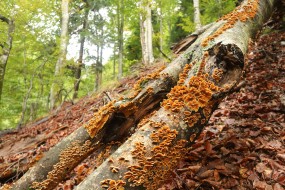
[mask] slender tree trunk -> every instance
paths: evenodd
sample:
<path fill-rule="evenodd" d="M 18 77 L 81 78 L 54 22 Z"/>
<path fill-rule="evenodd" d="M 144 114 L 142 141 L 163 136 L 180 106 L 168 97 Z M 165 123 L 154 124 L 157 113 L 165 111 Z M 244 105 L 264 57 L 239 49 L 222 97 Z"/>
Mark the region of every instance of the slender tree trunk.
<path fill-rule="evenodd" d="M 81 127 L 48 151 L 42 159 L 11 187 L 14 189 L 28 189 L 32 182 L 39 181 L 34 186 L 52 189 L 74 167 L 102 144 L 120 140 L 132 133 L 131 129 L 143 118 L 154 110 L 158 110 L 147 119 L 141 122 L 135 133 L 111 156 L 112 160 L 108 159 L 80 184 L 75 188 L 80 190 L 103 189 L 103 185 L 110 186 L 118 183 L 126 189 L 138 189 L 143 186 L 149 189 L 156 189 L 162 181 L 167 179 L 178 159 L 183 156 L 186 146 L 192 143 L 206 124 L 211 114 L 222 98 L 229 94 L 237 83 L 242 73 L 244 60 L 250 40 L 272 12 L 274 0 L 259 0 L 259 3 L 254 3 L 253 7 L 256 7 L 245 21 L 231 20 L 236 18 L 243 19 L 243 15 L 236 15 L 232 17 L 226 17 L 193 35 L 199 37 L 190 45 L 188 49 L 171 63 L 163 70 L 153 75 L 137 85 L 142 88 L 137 89 L 135 95 L 119 101 L 109 103 L 98 111 L 85 127 Z M 159 105 L 167 92 L 167 98 Z M 171 89 L 177 81 L 177 86 Z M 229 25 L 233 21 L 235 25 Z M 241 13 L 236 10 L 235 14 Z M 224 30 L 222 34 L 218 31 Z M 208 43 L 210 38 L 212 42 Z M 223 27 L 231 27 L 226 29 Z"/>
<path fill-rule="evenodd" d="M 63 75 L 63 68 L 65 63 L 67 50 L 68 40 L 68 32 L 69 12 L 69 0 L 62 0 L 61 8 L 62 10 L 61 28 L 61 32 L 59 57 L 55 66 L 54 80 L 51 87 L 50 96 L 50 109 L 53 109 L 56 105 L 57 103 L 61 103 L 61 102 L 62 96 L 61 98 L 60 92 L 63 87 L 63 82 L 64 82 L 61 78 L 62 73 Z"/>
<path fill-rule="evenodd" d="M 95 84 L 94 88 L 96 88 L 93 90 L 98 91 L 102 83 L 102 64 L 100 56 L 101 48 L 99 44 L 98 43 L 97 50 L 96 66 L 95 71 Z"/>
<path fill-rule="evenodd" d="M 124 0 L 118 0 L 117 10 L 117 14 L 118 22 L 117 21 L 118 27 L 118 62 L 118 79 L 121 79 L 123 75 L 123 60 L 124 42 L 124 13 L 125 9 Z"/>
<path fill-rule="evenodd" d="M 116 48 L 114 43 L 113 52 L 113 79 L 117 78 L 116 77 Z"/>
<path fill-rule="evenodd" d="M 84 20 L 83 21 L 81 34 L 80 40 L 80 44 L 79 57 L 75 70 L 75 75 L 74 90 L 73 99 L 76 99 L 78 96 L 79 87 L 81 78 L 81 74 L 83 65 L 83 59 L 84 49 L 84 45 L 86 37 L 86 34 L 85 36 L 84 32 L 87 28 L 87 24 L 88 18 L 89 10 L 85 10 Z"/>
<path fill-rule="evenodd" d="M 44 66 L 42 65 L 46 64 L 45 63 L 41 64 L 38 68 L 37 67 L 33 74 L 31 79 L 30 80 L 30 85 L 28 90 L 23 100 L 22 106 L 22 110 L 20 120 L 17 126 L 18 129 L 24 124 L 26 111 L 27 109 L 28 100 L 30 96 L 33 86 L 33 82 L 38 70 Z"/>
<path fill-rule="evenodd" d="M 104 41 L 104 29 L 102 25 L 101 31 L 101 35 L 100 40 L 101 38 L 99 45 L 100 45 L 99 58 L 99 82 L 98 80 L 99 88 L 100 88 L 102 84 L 103 80 L 103 57 Z"/>
<path fill-rule="evenodd" d="M 6 69 L 7 64 L 10 53 L 12 46 L 13 39 L 12 35 L 14 31 L 14 27 L 15 28 L 13 20 L 11 20 L 1 15 L 0 16 L 0 22 L 4 22 L 8 25 L 7 38 L 6 43 L 5 41 L 2 45 L 1 43 L 0 46 L 2 50 L 0 54 L 0 103 L 1 101 L 2 94 L 3 88 L 4 80 Z"/>
<path fill-rule="evenodd" d="M 200 14 L 199 1 L 200 0 L 193 0 L 194 8 L 194 21 L 196 30 L 199 30 L 197 29 L 201 28 Z"/>
<path fill-rule="evenodd" d="M 102 77 L 103 67 L 102 63 L 103 61 L 103 57 L 104 39 L 104 30 L 103 25 L 102 27 L 97 29 L 96 35 L 98 35 L 99 41 L 97 45 L 97 49 L 96 53 L 97 53 L 96 59 L 95 70 L 95 81 L 94 90 L 97 91 L 99 90 L 102 84 Z"/>
<path fill-rule="evenodd" d="M 163 2 L 159 1 L 159 8 L 160 6 L 159 15 L 159 34 L 160 32 L 159 39 L 159 46 L 161 53 L 161 58 L 164 57 L 163 52 L 162 54 L 163 48 L 163 16 L 162 7 L 162 3 Z"/>
<path fill-rule="evenodd" d="M 142 11 L 140 17 L 140 33 L 142 52 L 143 62 L 145 65 L 149 65 L 153 63 L 154 59 L 153 53 L 152 38 L 152 28 L 151 9 L 151 1 L 147 0 L 142 0 L 141 3 L 141 7 Z"/>

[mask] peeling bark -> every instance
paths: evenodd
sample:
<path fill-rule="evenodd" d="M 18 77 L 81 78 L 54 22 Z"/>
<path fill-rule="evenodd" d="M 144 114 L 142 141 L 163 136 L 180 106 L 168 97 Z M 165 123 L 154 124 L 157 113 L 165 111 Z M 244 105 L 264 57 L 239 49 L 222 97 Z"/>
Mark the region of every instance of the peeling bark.
<path fill-rule="evenodd" d="M 163 102 L 160 109 L 152 116 L 139 124 L 139 129 L 102 164 L 80 184 L 75 188 L 78 190 L 101 189 L 114 189 L 118 188 L 131 189 L 158 189 L 163 182 L 169 178 L 172 170 L 176 167 L 176 163 L 182 158 L 187 150 L 187 146 L 191 145 L 201 132 L 206 124 L 212 113 L 222 99 L 234 89 L 241 77 L 244 65 L 244 59 L 250 39 L 262 25 L 268 17 L 272 10 L 274 1 L 259 0 L 257 11 L 252 19 L 248 19 L 244 22 L 237 21 L 234 26 L 214 38 L 214 42 L 201 49 L 198 38 L 190 47 L 197 45 L 198 52 L 203 52 L 203 56 L 193 57 L 194 53 L 190 55 L 184 54 L 184 56 L 190 56 L 190 64 L 185 66 L 183 73 L 180 76 L 177 85 L 168 93 L 167 98 Z M 225 22 L 222 20 L 212 26 L 206 33 L 212 34 L 220 28 Z M 254 7 L 254 1 L 247 1 L 246 3 L 252 2 Z M 114 172 L 112 168 L 117 168 Z"/>
<path fill-rule="evenodd" d="M 76 141 L 81 145 L 87 141 L 91 141 L 93 146 L 102 142 L 107 143 L 120 137 L 120 135 L 127 136 L 130 132 L 129 130 L 139 122 L 139 120 L 157 108 L 165 96 L 175 84 L 177 82 L 179 73 L 180 73 L 185 65 L 189 61 L 188 57 L 182 54 L 160 72 L 157 72 L 157 77 L 152 79 L 147 77 L 137 84 L 142 87 L 138 89 L 133 97 L 127 98 L 113 103 L 114 110 L 110 117 L 101 125 L 101 128 L 94 138 L 92 139 L 84 126 L 82 126 L 56 145 L 55 147 L 51 148 L 37 164 L 31 168 L 12 186 L 12 189 L 26 189 L 30 187 L 33 182 L 44 180 L 49 172 L 52 171 L 54 165 L 59 162 L 59 157 L 60 153 L 72 145 L 72 142 Z M 124 117 L 124 111 L 127 105 L 134 105 L 141 109 L 135 109 L 130 113 L 128 113 L 128 117 Z M 207 36 L 202 33 L 205 32 L 201 30 L 197 33 L 193 33 L 193 35 L 201 35 L 200 41 Z M 184 54 L 189 54 L 196 51 L 192 46 Z M 84 156 L 82 156 L 80 161 L 84 160 Z M 106 129 L 108 129 L 108 133 L 105 134 Z"/>
<path fill-rule="evenodd" d="M 105 144 L 126 137 L 133 132 L 135 126 L 140 122 L 135 133 L 119 148 L 110 157 L 114 162 L 106 161 L 79 185 L 76 189 L 101 189 L 105 187 L 123 187 L 127 189 L 139 189 L 143 187 L 154 190 L 164 180 L 175 163 L 186 151 L 187 146 L 191 144 L 200 133 L 207 122 L 212 112 L 218 104 L 234 87 L 240 78 L 243 68 L 244 54 L 246 53 L 248 44 L 251 38 L 269 15 L 272 9 L 274 0 L 259 0 L 258 11 L 255 17 L 245 22 L 236 22 L 233 27 L 225 31 L 209 42 L 207 46 L 202 46 L 203 42 L 223 26 L 228 20 L 221 20 L 214 24 L 204 31 L 192 35 L 198 35 L 196 41 L 192 41 L 188 49 L 163 70 L 138 82 L 136 93 L 132 96 L 109 104 L 99 110 L 85 127 L 80 128 L 48 151 L 42 159 L 13 185 L 12 189 L 26 189 L 30 187 L 32 182 L 40 182 L 46 179 L 48 174 L 60 160 L 59 155 L 72 147 L 74 141 L 80 146 L 90 141 L 92 147 L 98 148 L 101 143 Z M 84 155 L 76 160 L 77 164 L 90 153 L 86 151 Z M 142 120 L 147 114 L 154 112 L 150 118 Z M 167 98 L 162 103 L 159 109 L 159 104 L 165 96 L 168 92 Z M 112 170 L 115 166 L 119 170 Z M 175 83 L 178 84 L 171 90 Z M 54 172 L 59 172 L 55 167 Z"/>

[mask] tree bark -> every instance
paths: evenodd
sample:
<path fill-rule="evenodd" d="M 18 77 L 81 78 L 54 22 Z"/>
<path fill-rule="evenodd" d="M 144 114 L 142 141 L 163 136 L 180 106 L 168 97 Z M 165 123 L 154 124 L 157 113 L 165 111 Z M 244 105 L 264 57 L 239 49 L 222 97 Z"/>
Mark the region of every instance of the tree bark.
<path fill-rule="evenodd" d="M 59 55 L 57 62 L 55 66 L 54 80 L 51 87 L 50 96 L 50 109 L 53 109 L 56 105 L 56 104 L 61 102 L 62 96 L 61 98 L 60 91 L 61 91 L 63 87 L 63 82 L 61 78 L 60 80 L 60 77 L 63 73 L 63 68 L 65 63 L 67 51 L 68 39 L 68 32 L 69 12 L 69 0 L 62 0 L 61 8 L 62 10 L 61 30 L 60 46 Z"/>
<path fill-rule="evenodd" d="M 208 38 L 204 39 L 198 38 L 189 48 L 186 52 L 194 46 L 196 51 L 191 54 L 182 54 L 189 58 L 189 64 L 185 66 L 177 84 L 169 93 L 166 100 L 161 104 L 161 108 L 146 120 L 141 122 L 137 131 L 104 162 L 80 184 L 76 188 L 76 190 L 107 189 L 123 188 L 127 190 L 134 189 L 158 189 L 162 183 L 171 177 L 171 172 L 176 166 L 179 160 L 182 159 L 187 151 L 187 146 L 191 145 L 201 132 L 206 124 L 212 113 L 218 105 L 221 100 L 232 91 L 237 84 L 242 74 L 244 63 L 244 59 L 250 40 L 270 15 L 273 8 L 273 4 L 274 0 L 245 1 L 242 7 L 237 9 L 232 15 L 228 15 L 208 29 L 205 33 L 210 37 L 225 26 L 230 26 L 225 31 L 215 36 L 209 45 Z M 242 10 L 248 10 L 249 7 L 253 7 L 249 14 Z M 240 20 L 234 20 L 234 16 L 238 16 Z M 235 22 L 230 27 L 231 21 Z M 245 13 L 246 17 L 242 17 Z"/>
<path fill-rule="evenodd" d="M 82 31 L 80 35 L 80 48 L 79 53 L 78 64 L 76 66 L 75 71 L 75 75 L 74 90 L 73 99 L 76 99 L 78 96 L 79 87 L 81 79 L 81 72 L 83 65 L 83 61 L 84 47 L 86 36 L 84 33 L 84 32 L 87 28 L 87 24 L 88 18 L 89 10 L 85 10 L 84 18 L 82 26 Z"/>
<path fill-rule="evenodd" d="M 183 156 L 187 145 L 192 143 L 206 124 L 212 112 L 224 96 L 228 94 L 238 81 L 242 73 L 244 57 L 250 39 L 261 26 L 272 10 L 274 0 L 260 0 L 256 14 L 245 22 L 237 21 L 233 26 L 209 41 L 209 38 L 222 28 L 228 24 L 229 17 L 219 21 L 206 30 L 192 35 L 198 35 L 196 41 L 191 44 L 188 49 L 163 70 L 140 81 L 136 86 L 135 94 L 125 99 L 110 103 L 99 110 L 86 126 L 80 128 L 47 152 L 43 158 L 13 185 L 12 189 L 27 189 L 35 181 L 42 182 L 35 185 L 53 187 L 58 181 L 51 175 L 60 176 L 59 180 L 63 179 L 64 175 L 91 152 L 100 147 L 100 143 L 104 144 L 122 139 L 134 131 L 133 127 L 147 115 L 153 111 L 158 109 L 151 117 L 141 122 L 136 132 L 111 156 L 113 163 L 106 161 L 79 185 L 76 189 L 101 189 L 105 186 L 125 184 L 125 189 L 138 189 L 144 186 L 150 189 L 156 189 L 162 181 L 161 177 L 167 179 L 167 175 L 179 157 Z M 66 154 L 75 146 L 79 148 L 81 157 L 77 157 L 72 154 Z M 164 100 L 160 109 L 159 104 L 169 91 L 168 98 Z M 119 169 L 113 173 L 110 167 Z M 150 176 L 149 170 L 153 172 L 154 177 Z M 178 80 L 177 86 L 170 90 Z M 107 179 L 117 180 L 115 182 Z M 191 96 L 196 93 L 195 97 Z M 53 171 L 47 176 L 51 170 Z"/>
<path fill-rule="evenodd" d="M 143 63 L 146 65 L 149 65 L 153 63 L 154 59 L 153 53 L 152 38 L 152 28 L 151 9 L 151 1 L 147 0 L 142 0 L 141 2 L 141 6 L 140 25 L 140 33 L 142 52 Z"/>
<path fill-rule="evenodd" d="M 194 21 L 196 30 L 200 29 L 201 27 L 200 15 L 199 0 L 193 0 L 194 12 Z"/>
<path fill-rule="evenodd" d="M 160 102 L 164 99 L 166 95 L 178 80 L 178 75 L 189 60 L 187 56 L 181 55 L 168 65 L 168 67 L 161 71 L 156 73 L 154 78 L 152 75 L 147 77 L 143 80 L 139 81 L 133 96 L 111 103 L 113 106 L 113 110 L 108 117 L 103 113 L 107 111 L 108 105 L 103 107 L 95 114 L 93 119 L 90 120 L 87 126 L 93 123 L 100 118 L 104 121 L 98 124 L 99 128 L 94 135 L 92 131 L 87 129 L 86 126 L 82 126 L 60 142 L 54 147 L 50 149 L 38 163 L 27 171 L 11 188 L 15 190 L 20 189 L 27 189 L 36 181 L 41 181 L 45 180 L 48 173 L 53 170 L 53 166 L 59 162 L 61 152 L 73 146 L 71 142 L 76 142 L 79 146 L 88 141 L 92 142 L 92 146 L 102 143 L 107 143 L 113 141 L 118 137 L 120 140 L 124 136 L 129 135 L 130 129 L 144 117 L 158 107 Z M 192 35 L 203 35 L 204 31 L 200 30 L 199 33 L 195 33 Z M 192 48 L 185 52 L 185 54 L 190 53 L 195 50 Z M 77 162 L 84 160 L 85 156 L 84 154 Z M 66 173 L 61 175 L 66 176 Z M 131 109 L 132 107 L 138 109 Z M 68 168 L 72 170 L 72 167 Z M 127 108 L 131 110 L 130 112 Z"/>
<path fill-rule="evenodd" d="M 4 22 L 8 25 L 7 38 L 6 43 L 5 41 L 2 45 L 1 43 L 0 46 L 2 49 L 0 56 L 0 103 L 1 101 L 2 94 L 3 88 L 4 80 L 6 69 L 7 64 L 11 49 L 12 49 L 12 45 L 13 39 L 12 35 L 14 31 L 14 27 L 15 28 L 13 20 L 11 20 L 2 15 L 0 15 L 0 22 Z"/>
<path fill-rule="evenodd" d="M 99 25 L 97 29 L 96 27 L 96 36 L 98 36 L 98 41 L 96 46 L 97 48 L 96 54 L 97 53 L 96 59 L 95 70 L 95 80 L 94 91 L 98 91 L 100 88 L 102 84 L 102 80 L 103 64 L 102 65 L 103 57 L 104 39 L 104 28 L 102 24 L 100 27 Z M 103 19 L 101 15 L 100 16 L 101 23 L 103 20 Z"/>

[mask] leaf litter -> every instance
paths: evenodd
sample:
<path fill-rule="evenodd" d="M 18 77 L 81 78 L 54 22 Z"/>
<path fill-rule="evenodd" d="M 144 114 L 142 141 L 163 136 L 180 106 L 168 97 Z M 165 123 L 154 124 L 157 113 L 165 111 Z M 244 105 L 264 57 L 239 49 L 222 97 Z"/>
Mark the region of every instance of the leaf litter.
<path fill-rule="evenodd" d="M 190 150 L 186 157 L 178 163 L 177 167 L 173 172 L 173 177 L 160 187 L 159 190 L 208 190 L 212 189 L 223 190 L 229 189 L 236 190 L 246 190 L 250 189 L 265 190 L 285 190 L 285 87 L 285 36 L 283 16 L 278 12 L 273 16 L 276 22 L 270 22 L 266 27 L 272 28 L 273 32 L 266 34 L 260 34 L 248 51 L 246 70 L 243 80 L 245 84 L 240 90 L 226 97 L 213 114 L 207 126 Z M 104 104 L 104 95 L 97 95 L 97 97 L 90 96 L 82 99 L 77 103 L 64 102 L 61 108 L 50 114 L 49 118 L 38 121 L 19 130 L 15 130 L 0 136 L 0 185 L 9 184 L 15 181 L 41 158 L 45 152 L 65 137 L 88 121 L 92 116 L 95 110 Z M 66 180 L 57 186 L 56 190 L 68 190 L 72 189 L 97 167 L 109 155 L 107 150 L 102 154 L 94 153 L 80 164 L 67 176 Z M 125 79 L 118 87 L 108 91 L 113 96 L 123 93 L 138 80 L 139 76 Z M 140 76 L 150 73 L 152 69 L 147 69 L 141 72 Z M 105 149 L 111 149 L 108 145 Z"/>

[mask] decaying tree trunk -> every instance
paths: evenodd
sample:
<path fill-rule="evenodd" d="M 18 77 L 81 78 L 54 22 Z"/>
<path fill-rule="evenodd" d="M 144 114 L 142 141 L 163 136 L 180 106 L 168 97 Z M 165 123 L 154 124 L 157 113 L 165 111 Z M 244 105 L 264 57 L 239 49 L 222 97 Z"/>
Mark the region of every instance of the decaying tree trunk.
<path fill-rule="evenodd" d="M 154 189 L 158 189 L 163 182 L 171 177 L 171 172 L 176 166 L 179 160 L 185 155 L 187 146 L 192 143 L 201 132 L 214 110 L 222 99 L 229 93 L 238 82 L 242 74 L 244 63 L 244 58 L 248 46 L 249 40 L 255 33 L 269 15 L 274 1 L 266 0 L 252 0 L 245 3 L 230 15 L 227 15 L 205 32 L 210 32 L 208 37 L 201 42 L 198 38 L 192 46 L 197 46 L 196 51 L 203 52 L 201 56 L 195 56 L 195 53 L 186 55 L 190 60 L 181 73 L 177 85 L 167 94 L 167 99 L 162 102 L 161 108 L 150 117 L 140 123 L 137 131 L 122 145 L 102 164 L 80 184 L 75 188 L 79 190 L 104 189 L 104 188 L 113 189 L 139 189 L 143 187 L 150 190 Z"/>
<path fill-rule="evenodd" d="M 106 143 L 116 139 L 113 137 L 127 136 L 130 128 L 137 124 L 143 117 L 157 108 L 165 96 L 175 84 L 178 80 L 179 73 L 182 72 L 183 67 L 187 64 L 189 60 L 186 54 L 190 54 L 195 51 L 195 48 L 191 47 L 182 55 L 181 55 L 160 72 L 155 73 L 139 81 L 135 88 L 133 96 L 113 103 L 112 111 L 109 114 L 108 105 L 103 107 L 98 112 L 94 114 L 94 119 L 90 121 L 91 124 L 98 119 L 98 131 L 95 136 L 95 132 L 90 131 L 92 137 L 91 138 L 85 126 L 81 127 L 74 132 L 48 151 L 41 160 L 20 178 L 12 187 L 12 189 L 28 189 L 34 181 L 41 181 L 45 179 L 48 173 L 52 170 L 54 165 L 58 163 L 60 158 L 60 153 L 74 145 L 71 143 L 76 142 L 77 147 L 83 145 L 87 140 L 92 142 L 91 146 L 98 144 L 101 142 Z M 205 28 L 194 33 L 193 36 L 202 35 L 201 39 L 207 37 L 202 33 L 208 28 Z M 80 157 L 76 162 L 80 162 L 91 152 L 89 152 L 84 156 Z M 99 118 L 103 118 L 101 123 Z M 67 167 L 72 171 L 72 167 Z M 109 130 L 105 135 L 106 129 Z M 61 175 L 64 177 L 66 173 Z M 136 109 L 130 109 L 132 108 L 138 108 Z"/>
<path fill-rule="evenodd" d="M 123 187 L 127 189 L 138 189 L 143 187 L 149 189 L 156 189 L 169 176 L 169 172 L 183 155 L 188 145 L 192 143 L 202 130 L 216 106 L 233 88 L 237 84 L 243 70 L 244 58 L 250 40 L 272 11 L 274 0 L 248 0 L 230 15 L 227 15 L 214 24 L 195 34 L 197 39 L 192 41 L 188 49 L 163 70 L 145 78 L 139 82 L 134 95 L 122 100 L 111 102 L 98 111 L 86 126 L 81 127 L 46 153 L 43 158 L 12 186 L 12 189 L 27 189 L 36 181 L 32 186 L 37 189 L 53 189 L 62 178 L 93 151 L 98 149 L 103 144 L 122 139 L 132 133 L 134 126 L 138 126 L 136 132 L 121 146 L 99 167 L 76 188 L 82 190 L 107 188 L 112 189 Z M 167 92 L 167 98 L 159 105 Z M 150 117 L 142 119 L 154 110 Z M 176 87 L 172 88 L 177 81 Z"/>

